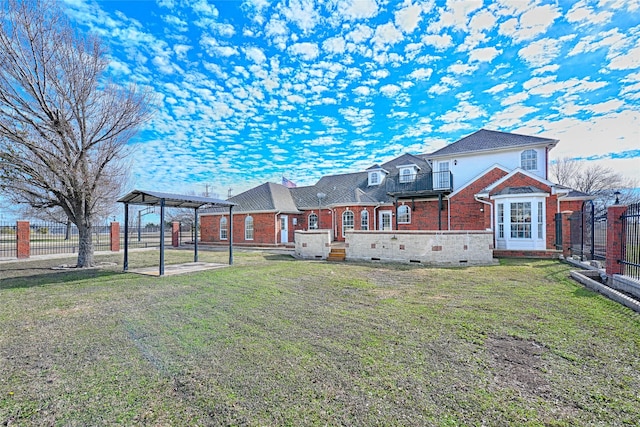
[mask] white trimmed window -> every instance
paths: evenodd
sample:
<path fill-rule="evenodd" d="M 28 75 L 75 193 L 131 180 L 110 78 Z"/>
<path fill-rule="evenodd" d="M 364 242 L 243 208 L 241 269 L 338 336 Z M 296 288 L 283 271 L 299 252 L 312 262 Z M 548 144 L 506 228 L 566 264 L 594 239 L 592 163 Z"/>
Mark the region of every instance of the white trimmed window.
<path fill-rule="evenodd" d="M 252 217 L 248 215 L 245 219 L 245 240 L 253 240 L 254 238 L 254 221 Z"/>
<path fill-rule="evenodd" d="M 504 204 L 502 203 L 498 203 L 497 206 L 497 216 L 498 234 L 498 238 L 502 239 L 503 237 L 504 239 Z"/>
<path fill-rule="evenodd" d="M 543 212 L 544 212 L 543 208 L 543 204 L 542 202 L 538 202 L 538 211 L 537 215 L 538 223 L 538 239 L 542 239 L 543 237 L 543 223 L 544 225 L 543 217 L 544 219 Z"/>
<path fill-rule="evenodd" d="M 228 222 L 226 217 L 221 217 L 220 222 L 220 240 L 227 240 L 228 238 Z"/>
<path fill-rule="evenodd" d="M 311 229 L 318 229 L 318 215 L 314 213 L 311 213 L 308 218 L 308 228 Z"/>
<path fill-rule="evenodd" d="M 368 211 L 364 210 L 361 213 L 361 230 L 368 230 L 369 228 L 369 215 Z"/>
<path fill-rule="evenodd" d="M 342 216 L 342 237 L 345 237 L 345 231 L 348 230 L 353 230 L 354 228 L 354 213 L 351 211 L 345 211 Z"/>
<path fill-rule="evenodd" d="M 402 205 L 398 207 L 397 214 L 398 223 L 401 224 L 407 224 L 411 223 L 411 211 L 408 205 Z"/>
<path fill-rule="evenodd" d="M 537 170 L 537 152 L 532 149 L 522 151 L 521 156 L 521 165 L 522 169 L 527 170 Z"/>
<path fill-rule="evenodd" d="M 512 239 L 531 239 L 532 235 L 531 224 L 531 202 L 512 202 L 510 205 L 510 234 Z"/>

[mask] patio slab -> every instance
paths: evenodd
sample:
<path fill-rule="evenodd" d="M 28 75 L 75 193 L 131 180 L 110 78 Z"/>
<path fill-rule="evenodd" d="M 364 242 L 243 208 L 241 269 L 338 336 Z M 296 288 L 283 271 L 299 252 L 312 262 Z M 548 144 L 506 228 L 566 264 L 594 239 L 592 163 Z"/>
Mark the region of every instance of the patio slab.
<path fill-rule="evenodd" d="M 228 264 L 197 262 L 194 262 L 181 264 L 165 265 L 164 276 L 168 276 L 182 274 L 228 267 Z M 131 269 L 127 272 L 145 275 L 155 276 L 159 276 L 159 266 L 150 267 L 135 269 Z"/>

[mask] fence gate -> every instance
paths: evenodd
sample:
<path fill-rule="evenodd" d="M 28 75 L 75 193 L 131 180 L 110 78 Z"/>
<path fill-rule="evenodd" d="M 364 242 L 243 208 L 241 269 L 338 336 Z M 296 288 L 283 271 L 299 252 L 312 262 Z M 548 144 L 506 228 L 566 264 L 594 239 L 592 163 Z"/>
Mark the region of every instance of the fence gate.
<path fill-rule="evenodd" d="M 628 206 L 626 212 L 621 216 L 622 221 L 623 233 L 621 240 L 623 259 L 619 260 L 624 267 L 623 274 L 636 280 L 640 280 L 640 203 L 636 203 Z"/>
<path fill-rule="evenodd" d="M 595 215 L 595 207 L 593 201 L 589 200 L 583 203 L 581 211 L 576 211 L 569 217 L 570 223 L 570 245 L 572 255 L 576 255 L 580 256 L 582 260 L 605 260 L 606 254 L 607 214 Z"/>

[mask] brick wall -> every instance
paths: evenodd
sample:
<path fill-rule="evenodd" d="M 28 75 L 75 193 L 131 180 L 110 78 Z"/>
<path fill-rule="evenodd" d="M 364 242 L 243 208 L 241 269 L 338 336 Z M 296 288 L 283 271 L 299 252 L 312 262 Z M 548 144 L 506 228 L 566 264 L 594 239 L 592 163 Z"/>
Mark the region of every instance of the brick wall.
<path fill-rule="evenodd" d="M 474 196 L 490 185 L 508 174 L 500 168 L 494 168 L 451 197 L 450 205 L 451 213 L 451 230 L 484 230 L 491 227 L 491 213 L 488 205 L 475 200 Z"/>
<path fill-rule="evenodd" d="M 110 250 L 116 252 L 120 251 L 120 224 L 117 222 L 111 222 L 110 227 Z"/>
<path fill-rule="evenodd" d="M 441 230 L 446 230 L 448 227 L 448 204 L 446 200 L 442 199 L 442 210 L 439 210 L 439 204 L 437 198 L 436 200 L 420 201 L 398 201 L 398 206 L 405 205 L 411 209 L 411 222 L 407 224 L 398 223 L 397 230 L 439 230 L 439 214 Z M 397 208 L 394 208 L 394 216 L 392 222 L 395 230 L 396 220 Z"/>
<path fill-rule="evenodd" d="M 16 234 L 17 254 L 17 258 L 30 258 L 30 226 L 28 221 L 17 221 Z"/>

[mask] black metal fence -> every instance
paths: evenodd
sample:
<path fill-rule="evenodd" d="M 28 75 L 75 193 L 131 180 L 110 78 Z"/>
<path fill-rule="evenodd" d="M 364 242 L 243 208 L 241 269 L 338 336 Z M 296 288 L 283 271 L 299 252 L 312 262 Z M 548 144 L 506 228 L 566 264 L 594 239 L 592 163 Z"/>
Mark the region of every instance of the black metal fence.
<path fill-rule="evenodd" d="M 152 226 L 138 227 L 129 225 L 128 246 L 130 248 L 148 248 L 159 247 L 161 239 L 160 228 L 159 226 Z M 170 246 L 172 243 L 172 232 L 171 227 L 165 227 L 164 234 L 164 242 L 166 246 Z M 121 248 L 124 244 L 124 227 L 121 225 L 121 234 L 120 238 Z"/>
<path fill-rule="evenodd" d="M 623 270 L 623 274 L 637 280 L 640 280 L 640 203 L 636 203 L 628 206 L 625 214 L 622 215 L 623 229 L 623 235 L 621 240 L 622 250 L 625 258 L 619 261 L 624 266 Z"/>
<path fill-rule="evenodd" d="M 14 258 L 17 256 L 16 252 L 17 248 L 16 243 L 16 223 L 14 222 L 12 223 L 0 223 L 0 258 Z"/>
<path fill-rule="evenodd" d="M 606 260 L 607 231 L 607 215 L 595 215 L 594 202 L 588 201 L 582 206 L 582 210 L 574 212 L 569 218 L 570 222 L 570 236 L 571 240 L 570 245 L 572 255 L 576 255 L 580 256 L 582 260 Z"/>

